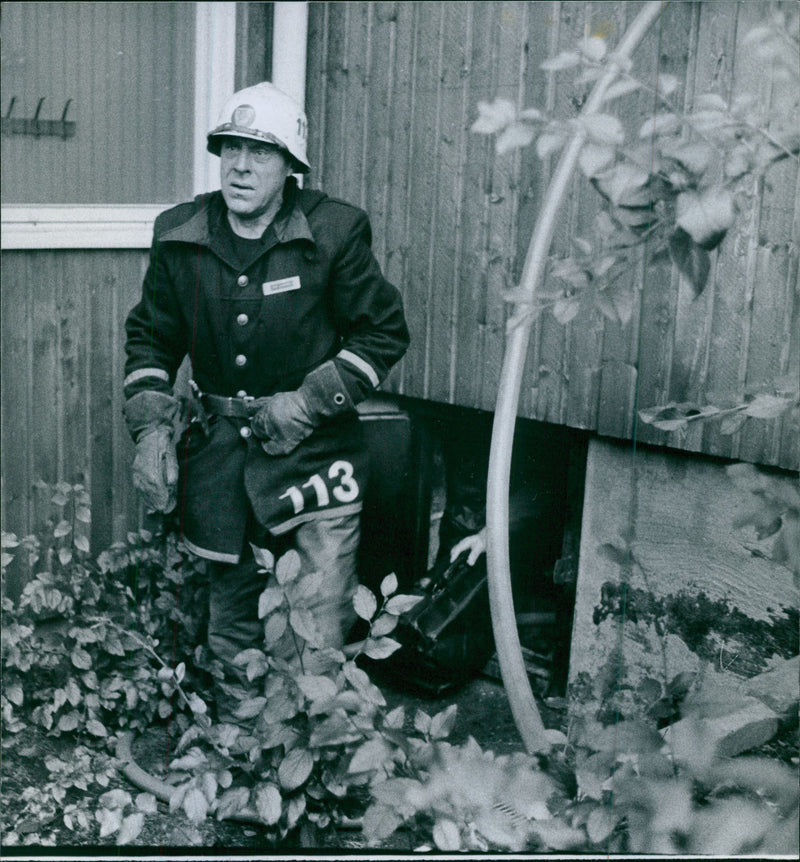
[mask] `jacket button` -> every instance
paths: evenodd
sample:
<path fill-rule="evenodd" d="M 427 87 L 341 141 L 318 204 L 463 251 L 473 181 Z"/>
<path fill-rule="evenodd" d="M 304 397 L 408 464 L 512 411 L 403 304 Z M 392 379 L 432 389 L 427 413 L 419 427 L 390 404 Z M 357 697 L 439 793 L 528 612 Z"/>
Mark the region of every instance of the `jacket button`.
<path fill-rule="evenodd" d="M 240 354 L 235 357 L 235 364 L 240 367 L 246 365 L 247 361 L 247 356 Z"/>
<path fill-rule="evenodd" d="M 243 274 L 238 277 L 237 281 L 238 287 L 246 287 L 249 283 L 249 277 Z"/>
<path fill-rule="evenodd" d="M 237 316 L 236 320 L 238 325 L 242 326 L 246 325 L 249 321 L 248 314 L 242 313 Z"/>
<path fill-rule="evenodd" d="M 240 398 L 244 398 L 247 397 L 247 392 L 244 390 L 240 390 L 236 392 L 236 397 Z"/>
<path fill-rule="evenodd" d="M 336 405 L 340 406 L 345 403 L 345 398 L 344 393 L 338 392 L 333 396 L 333 400 Z"/>
<path fill-rule="evenodd" d="M 252 433 L 252 429 L 248 426 L 242 426 L 239 432 L 242 438 L 246 439 L 250 437 Z"/>

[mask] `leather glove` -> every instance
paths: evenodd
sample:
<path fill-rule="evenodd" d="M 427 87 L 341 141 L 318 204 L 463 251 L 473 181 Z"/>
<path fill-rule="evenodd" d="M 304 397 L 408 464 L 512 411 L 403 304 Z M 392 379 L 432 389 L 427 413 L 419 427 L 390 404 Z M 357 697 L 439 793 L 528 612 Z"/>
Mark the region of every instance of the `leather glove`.
<path fill-rule="evenodd" d="M 173 510 L 177 501 L 178 468 L 172 428 L 165 426 L 157 426 L 141 434 L 136 444 L 136 452 L 133 464 L 133 484 L 141 493 L 148 511 L 167 513 Z"/>
<path fill-rule="evenodd" d="M 142 493 L 147 510 L 168 513 L 175 507 L 178 470 L 174 439 L 175 435 L 174 429 L 179 409 L 178 401 L 172 396 L 162 392 L 148 390 L 139 393 L 128 400 L 124 408 L 124 415 L 130 433 L 136 443 L 136 451 L 133 464 L 133 484 Z"/>
<path fill-rule="evenodd" d="M 285 455 L 292 451 L 325 419 L 353 409 L 355 405 L 333 361 L 329 360 L 307 375 L 297 390 L 279 393 L 253 402 L 250 424 L 254 433 L 261 441 L 264 451 L 270 455 Z"/>

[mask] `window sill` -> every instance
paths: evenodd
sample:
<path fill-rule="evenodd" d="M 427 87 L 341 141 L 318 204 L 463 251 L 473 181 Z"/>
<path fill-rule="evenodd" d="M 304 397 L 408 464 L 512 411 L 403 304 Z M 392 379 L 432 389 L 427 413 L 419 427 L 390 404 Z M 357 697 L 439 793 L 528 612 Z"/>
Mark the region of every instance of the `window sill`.
<path fill-rule="evenodd" d="M 2 207 L 2 231 L 0 235 L 0 248 L 4 251 L 19 250 L 64 249 L 149 249 L 152 239 L 153 223 L 157 215 L 169 208 L 171 203 L 158 204 L 106 205 L 7 205 Z"/>

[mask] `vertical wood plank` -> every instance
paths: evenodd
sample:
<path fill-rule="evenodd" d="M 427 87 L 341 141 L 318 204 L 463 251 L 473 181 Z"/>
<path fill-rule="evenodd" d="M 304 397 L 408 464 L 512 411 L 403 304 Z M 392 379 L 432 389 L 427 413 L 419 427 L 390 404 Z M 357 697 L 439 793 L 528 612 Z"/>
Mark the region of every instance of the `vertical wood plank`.
<path fill-rule="evenodd" d="M 462 229 L 464 234 L 461 284 L 458 290 L 454 337 L 457 343 L 451 363 L 453 403 L 477 405 L 481 403 L 485 342 L 487 335 L 486 307 L 488 286 L 486 273 L 491 264 L 488 249 L 490 196 L 490 173 L 493 157 L 493 142 L 485 136 L 469 133 L 465 140 L 464 193 Z M 491 39 L 493 13 L 491 6 L 485 3 L 471 3 L 470 7 L 472 40 L 467 58 L 468 71 L 465 77 L 466 123 L 469 127 L 477 117 L 477 103 L 493 101 L 494 96 L 493 64 L 494 51 Z"/>
<path fill-rule="evenodd" d="M 571 332 L 547 311 L 537 319 L 532 348 L 529 353 L 526 377 L 528 384 L 527 399 L 522 401 L 522 410 L 537 420 L 560 423 Z M 561 2 L 553 9 L 550 27 L 551 39 L 548 45 L 548 56 L 555 56 L 559 51 L 572 50 L 584 35 L 587 24 L 587 5 L 579 2 Z M 576 115 L 578 108 L 573 101 L 573 90 L 570 72 L 546 72 L 539 69 L 540 59 L 536 71 L 546 82 L 546 110 L 556 117 L 571 117 Z M 562 208 L 554 233 L 550 249 L 551 256 L 567 256 L 571 245 L 569 209 Z M 545 194 L 559 157 L 556 153 L 539 162 L 539 170 L 546 177 L 541 194 Z M 543 292 L 564 288 L 547 277 L 541 287 Z M 570 188 L 570 200 L 574 201 L 579 180 L 576 176 Z M 528 234 L 525 246 L 518 251 L 522 262 L 530 238 Z"/>
<path fill-rule="evenodd" d="M 650 263 L 642 271 L 642 282 L 639 348 L 638 355 L 637 410 L 669 401 L 671 373 L 675 350 L 675 328 L 679 305 L 679 280 L 676 270 L 667 262 Z M 685 100 L 698 51 L 698 38 L 702 4 L 679 3 L 670 5 L 663 10 L 657 32 L 648 34 L 648 49 L 637 52 L 637 69 L 644 71 L 646 84 L 650 87 L 656 86 L 658 75 L 673 75 L 684 85 L 682 94 L 672 96 L 673 101 Z M 660 445 L 666 444 L 667 435 L 650 426 L 637 422 L 634 416 L 637 440 Z M 651 95 L 642 94 L 637 101 L 643 119 L 668 109 Z"/>
<path fill-rule="evenodd" d="M 60 284 L 60 277 L 53 252 L 36 252 L 29 256 L 29 270 L 27 287 L 33 288 L 29 324 L 32 340 L 32 390 L 30 425 L 34 478 L 53 483 L 63 479 L 63 391 L 59 357 L 61 347 L 57 300 Z"/>
<path fill-rule="evenodd" d="M 457 308 L 455 296 L 460 287 L 460 272 L 464 149 L 467 132 L 462 100 L 457 97 L 463 92 L 461 70 L 465 68 L 471 40 L 471 12 L 451 3 L 438 4 L 441 11 L 437 68 L 438 86 L 436 94 L 437 127 L 436 132 L 436 160 L 437 182 L 431 202 L 437 214 L 435 230 L 439 241 L 431 243 L 428 263 L 429 305 L 426 339 L 426 389 L 430 398 L 445 402 L 451 401 L 451 372 L 458 347 L 453 341 Z"/>
<path fill-rule="evenodd" d="M 412 73 L 413 101 L 410 134 L 413 156 L 407 191 L 409 208 L 408 218 L 410 254 L 407 271 L 407 283 L 414 299 L 406 307 L 406 315 L 413 342 L 406 356 L 404 371 L 404 385 L 418 397 L 428 398 L 427 360 L 430 347 L 430 263 L 433 245 L 440 239 L 435 233 L 438 215 L 436 203 L 438 191 L 438 131 L 437 94 L 439 90 L 439 64 L 442 27 L 443 4 L 422 2 L 414 6 L 416 43 Z"/>
<path fill-rule="evenodd" d="M 28 325 L 29 315 L 27 285 L 27 255 L 19 253 L 3 253 L 3 287 L 0 291 L 0 376 L 3 404 L 0 414 L 0 432 L 2 439 L 0 450 L 0 471 L 2 478 L 2 503 L 0 514 L 2 518 L 2 529 L 22 535 L 27 532 L 29 523 L 30 463 L 30 426 L 29 417 L 31 389 L 29 383 L 30 367 L 32 359 Z"/>
<path fill-rule="evenodd" d="M 674 351 L 670 378 L 669 399 L 680 402 L 697 400 L 703 397 L 712 320 L 715 306 L 715 267 L 718 260 L 718 254 L 713 261 L 708 286 L 698 298 L 685 279 L 681 277 L 675 319 Z M 713 92 L 726 98 L 733 67 L 736 27 L 736 5 L 726 2 L 702 5 L 693 74 L 686 91 L 686 109 L 691 110 L 699 96 L 707 92 Z M 697 424 L 681 433 L 681 446 L 697 451 L 700 447 L 703 433 L 703 427 Z"/>
<path fill-rule="evenodd" d="M 115 388 L 121 384 L 115 375 L 116 364 L 113 360 L 115 341 L 114 334 L 117 324 L 115 310 L 115 280 L 112 272 L 105 274 L 95 269 L 87 274 L 86 285 L 90 311 L 90 337 L 92 346 L 90 369 L 91 392 L 90 417 L 90 460 L 92 499 L 92 542 L 94 547 L 102 547 L 109 543 L 114 533 L 113 525 L 114 497 L 122 489 L 115 481 L 113 466 L 114 436 L 112 430 L 116 417 L 113 410 Z"/>
<path fill-rule="evenodd" d="M 93 396 L 87 385 L 87 373 L 88 355 L 86 263 L 91 259 L 92 255 L 75 256 L 59 252 L 57 258 L 60 274 L 58 302 L 60 351 L 58 374 L 62 377 L 63 429 L 63 476 L 65 481 L 86 486 L 90 478 L 88 458 L 90 450 L 86 417 L 88 404 Z"/>
<path fill-rule="evenodd" d="M 484 339 L 480 364 L 481 380 L 478 407 L 494 410 L 503 360 L 508 309 L 501 292 L 513 287 L 516 257 L 518 192 L 520 183 L 520 157 L 518 151 L 498 155 L 491 148 L 489 170 L 485 187 L 487 198 L 486 292 L 484 302 Z M 523 3 L 499 3 L 493 5 L 492 46 L 494 55 L 493 82 L 493 97 L 505 99 L 518 106 L 521 98 L 521 59 L 523 55 L 525 13 Z"/>
<path fill-rule="evenodd" d="M 308 44 L 314 48 L 308 51 L 307 62 L 306 111 L 309 123 L 308 136 L 308 153 L 311 166 L 311 170 L 307 178 L 309 184 L 315 187 L 325 186 L 325 157 L 327 140 L 326 134 L 327 99 L 329 75 L 328 70 L 329 28 L 328 23 L 329 3 L 315 3 L 309 5 L 308 32 Z"/>
<path fill-rule="evenodd" d="M 387 18 L 394 53 L 391 95 L 391 106 L 388 118 L 388 141 L 387 180 L 389 185 L 385 192 L 387 214 L 384 239 L 380 241 L 383 247 L 383 261 L 386 277 L 401 290 L 407 312 L 417 299 L 409 282 L 411 245 L 410 240 L 410 227 L 412 216 L 412 200 L 409 192 L 410 180 L 414 163 L 414 139 L 412 133 L 414 114 L 414 73 L 418 33 L 416 23 L 416 4 L 399 3 L 394 6 L 394 15 Z M 409 360 L 404 358 L 385 385 L 401 392 L 409 392 L 406 369 Z M 412 332 L 412 350 L 416 349 L 418 335 Z"/>

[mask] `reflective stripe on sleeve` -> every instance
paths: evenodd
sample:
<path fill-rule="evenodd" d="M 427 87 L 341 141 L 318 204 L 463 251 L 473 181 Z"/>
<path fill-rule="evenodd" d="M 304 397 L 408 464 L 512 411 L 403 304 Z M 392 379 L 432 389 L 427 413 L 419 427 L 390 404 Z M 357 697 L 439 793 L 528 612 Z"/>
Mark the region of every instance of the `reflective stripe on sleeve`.
<path fill-rule="evenodd" d="M 380 382 L 379 378 L 374 368 L 367 362 L 359 356 L 343 348 L 337 355 L 338 358 L 351 365 L 355 368 L 362 374 L 367 377 L 373 387 L 377 387 Z"/>
<path fill-rule="evenodd" d="M 142 368 L 132 372 L 123 380 L 123 388 L 141 379 L 151 377 L 159 379 L 169 383 L 169 375 L 164 369 L 158 368 Z"/>

